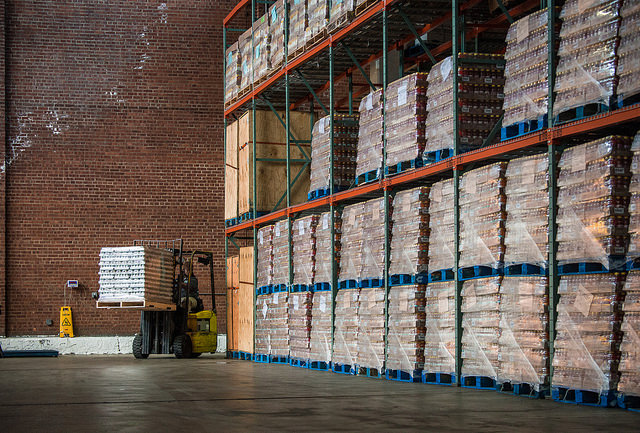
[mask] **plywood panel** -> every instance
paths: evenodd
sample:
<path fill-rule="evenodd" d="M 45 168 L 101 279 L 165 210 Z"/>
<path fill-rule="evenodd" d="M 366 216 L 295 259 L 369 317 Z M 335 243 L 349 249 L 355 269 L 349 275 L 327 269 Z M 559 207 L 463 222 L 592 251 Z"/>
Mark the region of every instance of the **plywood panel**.
<path fill-rule="evenodd" d="M 253 251 L 254 253 L 253 247 L 241 247 L 239 255 L 239 285 L 243 283 L 252 284 L 254 283 L 254 277 L 253 266 L 254 268 Z"/>
<path fill-rule="evenodd" d="M 228 351 L 234 351 L 238 350 L 237 341 L 237 327 L 235 322 L 237 321 L 237 302 L 235 292 L 238 290 L 233 288 L 229 287 L 226 289 L 227 303 L 227 318 L 226 322 L 227 348 Z"/>
<path fill-rule="evenodd" d="M 259 161 L 256 166 L 257 186 L 257 203 L 256 210 L 263 212 L 270 212 L 275 208 L 280 209 L 286 207 L 286 198 L 280 201 L 286 190 L 286 163 L 273 161 Z M 238 157 L 239 171 L 239 182 L 238 200 L 239 214 L 243 214 L 252 210 L 253 196 L 253 172 L 252 168 L 253 154 L 252 136 L 253 138 L 252 112 L 248 111 L 238 120 L 238 144 L 240 149 Z M 270 111 L 256 111 L 256 158 L 286 159 L 286 136 L 284 128 L 274 113 Z M 310 140 L 311 134 L 310 114 L 301 112 L 291 112 L 290 117 L 290 122 L 293 135 L 300 140 Z M 306 201 L 309 187 L 309 167 L 307 166 L 294 185 L 291 192 L 291 204 L 297 204 Z M 290 158 L 299 160 L 305 157 L 298 147 L 291 145 L 290 150 Z M 291 163 L 291 181 L 295 178 L 304 163 Z M 303 148 L 310 157 L 310 147 L 306 144 Z"/>
<path fill-rule="evenodd" d="M 253 284 L 241 283 L 238 292 L 239 305 L 238 308 L 238 350 L 246 352 L 253 353 L 254 351 L 253 318 L 254 287 Z"/>
<path fill-rule="evenodd" d="M 235 121 L 227 126 L 226 133 L 226 165 L 236 168 L 238 167 L 238 121 Z"/>
<path fill-rule="evenodd" d="M 225 220 L 234 218 L 238 216 L 238 169 L 226 165 L 225 170 Z"/>
<path fill-rule="evenodd" d="M 231 284 L 232 282 L 232 287 L 236 288 L 239 287 L 239 256 L 235 256 L 233 257 L 232 258 L 232 277 Z"/>
<path fill-rule="evenodd" d="M 233 306 L 232 329 L 232 333 L 231 331 L 234 347 L 236 348 L 233 350 L 239 350 L 239 332 L 240 328 L 239 319 L 239 288 L 236 287 L 232 289 L 233 298 Z"/>

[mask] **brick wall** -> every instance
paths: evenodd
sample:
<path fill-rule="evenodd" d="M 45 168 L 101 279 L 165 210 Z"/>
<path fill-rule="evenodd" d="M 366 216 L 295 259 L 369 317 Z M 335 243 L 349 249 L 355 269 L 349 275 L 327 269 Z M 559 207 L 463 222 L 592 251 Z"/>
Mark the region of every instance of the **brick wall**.
<path fill-rule="evenodd" d="M 2 152 L 0 152 L 0 335 L 6 335 L 6 314 L 5 265 L 6 250 L 5 243 L 5 157 L 6 130 L 5 111 L 5 2 L 0 3 L 0 36 L 1 40 L 0 45 L 0 111 L 2 123 L 0 127 L 0 143 L 2 143 Z"/>
<path fill-rule="evenodd" d="M 0 335 L 57 334 L 59 307 L 65 304 L 63 285 L 69 279 L 78 279 L 83 287 L 67 294 L 66 304 L 72 306 L 75 332 L 79 335 L 131 334 L 137 330 L 140 313 L 97 309 L 90 293 L 98 289 L 98 256 L 101 246 L 129 245 L 135 239 L 186 239 L 185 247 L 214 250 L 216 257 L 217 292 L 224 293 L 223 193 L 222 44 L 221 21 L 236 1 L 53 0 L 36 2 L 15 0 L 4 2 L 0 9 L 6 16 L 6 78 L 2 75 L 2 111 L 6 89 L 6 128 L 1 128 L 5 145 L 5 167 L 0 184 L 1 244 L 6 245 L 0 253 Z M 218 299 L 219 327 L 225 328 L 224 298 Z M 208 292 L 206 277 L 199 275 L 202 291 Z M 55 324 L 50 327 L 44 323 L 50 317 Z"/>

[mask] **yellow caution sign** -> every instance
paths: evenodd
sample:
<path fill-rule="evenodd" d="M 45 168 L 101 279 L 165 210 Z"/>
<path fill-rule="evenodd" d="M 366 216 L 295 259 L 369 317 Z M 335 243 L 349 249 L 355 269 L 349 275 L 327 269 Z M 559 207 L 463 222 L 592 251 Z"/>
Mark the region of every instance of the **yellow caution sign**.
<path fill-rule="evenodd" d="M 72 318 L 71 307 L 67 306 L 62 306 L 60 312 L 60 338 L 67 337 L 74 337 L 73 332 Z"/>

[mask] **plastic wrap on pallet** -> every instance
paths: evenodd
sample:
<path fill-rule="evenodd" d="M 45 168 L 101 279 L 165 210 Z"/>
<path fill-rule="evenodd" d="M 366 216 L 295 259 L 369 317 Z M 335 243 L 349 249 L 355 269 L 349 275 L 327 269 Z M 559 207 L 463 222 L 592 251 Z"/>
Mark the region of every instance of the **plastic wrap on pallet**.
<path fill-rule="evenodd" d="M 343 189 L 348 188 L 353 182 L 355 176 L 358 134 L 358 115 L 335 114 L 334 118 L 333 181 L 334 186 Z M 310 180 L 310 192 L 330 187 L 330 158 L 331 154 L 330 135 L 331 128 L 330 117 L 326 116 L 318 120 L 314 125 L 312 134 Z"/>
<path fill-rule="evenodd" d="M 359 115 L 360 113 L 358 136 L 356 177 L 372 171 L 376 171 L 376 176 L 380 176 L 380 170 L 382 165 L 383 151 L 382 95 L 382 90 L 378 90 L 369 94 L 361 100 L 359 107 Z"/>
<path fill-rule="evenodd" d="M 173 304 L 173 280 L 174 270 L 173 253 L 166 249 L 141 246 L 132 246 L 128 247 L 106 247 L 101 249 L 99 267 L 99 297 L 101 302 L 142 302 L 146 301 Z"/>
<path fill-rule="evenodd" d="M 629 205 L 629 241 L 628 254 L 629 258 L 635 258 L 640 257 L 640 134 L 636 134 L 630 150 L 633 152 L 631 167 L 631 179 L 629 189 L 631 195 Z"/>
<path fill-rule="evenodd" d="M 385 249 L 385 205 L 384 198 L 380 198 L 367 201 L 363 205 L 363 210 L 361 231 L 362 235 L 362 257 L 361 268 L 359 271 L 359 279 L 376 278 L 384 278 Z M 390 205 L 390 217 L 392 216 L 391 207 Z M 347 241 L 345 239 L 345 247 Z"/>
<path fill-rule="evenodd" d="M 557 230 L 558 248 L 558 259 L 560 264 L 583 262 L 599 262 L 607 269 L 618 263 L 610 263 L 612 256 L 625 256 L 629 239 L 627 233 L 629 223 L 628 210 L 629 167 L 631 158 L 630 147 L 631 141 L 628 137 L 610 136 L 567 149 L 563 153 L 559 161 Z"/>
<path fill-rule="evenodd" d="M 620 24 L 620 0 L 568 0 L 562 9 L 560 16 L 562 23 L 559 36 L 558 63 L 556 70 L 554 113 L 556 115 L 573 108 L 592 103 L 599 103 L 608 106 L 616 88 L 616 78 L 618 35 Z"/>
<path fill-rule="evenodd" d="M 460 267 L 478 266 L 479 265 L 497 267 L 504 261 L 504 235 L 506 215 L 505 210 L 506 201 L 504 192 L 506 163 L 497 163 L 467 172 L 461 177 L 459 202 L 461 222 L 460 233 Z"/>
<path fill-rule="evenodd" d="M 310 347 L 309 359 L 312 361 L 317 361 L 329 363 L 331 361 L 332 331 L 332 323 L 331 319 L 332 311 L 332 290 L 325 290 L 313 292 L 311 316 Z"/>
<path fill-rule="evenodd" d="M 363 262 L 364 226 L 363 228 L 364 216 L 364 203 L 355 204 L 347 206 L 343 209 L 342 218 L 340 267 L 338 277 L 339 280 L 359 280 Z"/>
<path fill-rule="evenodd" d="M 620 98 L 625 99 L 636 95 L 640 93 L 640 1 L 636 0 L 624 0 L 621 10 L 621 16 L 622 18 L 619 32 L 620 36 L 620 44 L 618 50 L 619 61 L 617 71 L 619 78 L 617 93 Z"/>
<path fill-rule="evenodd" d="M 333 31 L 349 24 L 355 9 L 355 0 L 332 0 L 331 2 L 329 18 L 329 30 Z"/>
<path fill-rule="evenodd" d="M 269 331 L 270 347 L 269 354 L 284 357 L 289 356 L 289 305 L 288 296 L 290 295 L 286 292 L 278 292 L 270 294 L 271 300 L 267 314 Z"/>
<path fill-rule="evenodd" d="M 453 179 L 449 179 L 434 183 L 431 187 L 429 195 L 429 242 L 428 263 L 430 271 L 453 268 L 455 264 L 454 213 L 453 210 L 454 190 Z"/>
<path fill-rule="evenodd" d="M 425 286 L 421 285 L 393 286 L 389 292 L 389 308 L 387 356 L 386 370 L 400 370 L 411 373 L 415 370 L 422 370 L 425 360 L 424 354 L 426 326 L 425 303 Z"/>
<path fill-rule="evenodd" d="M 467 150 L 482 147 L 501 115 L 504 96 L 504 69 L 496 65 L 465 63 L 461 60 L 457 71 L 458 77 L 459 120 L 458 129 L 461 145 Z M 425 153 L 454 148 L 453 133 L 453 83 L 452 58 L 448 57 L 432 67 L 428 77 L 427 100 L 426 139 Z M 466 54 L 470 58 L 486 59 L 488 55 L 481 55 Z M 489 59 L 499 60 L 501 56 L 493 56 Z"/>
<path fill-rule="evenodd" d="M 312 292 L 307 291 L 303 292 L 288 293 L 288 313 L 289 353 L 291 357 L 305 360 L 309 359 L 310 351 L 311 331 L 312 309 Z"/>
<path fill-rule="evenodd" d="M 225 102 L 228 102 L 236 98 L 238 93 L 238 89 L 240 85 L 241 75 L 241 66 L 238 42 L 234 42 L 226 51 L 225 78 Z"/>
<path fill-rule="evenodd" d="M 308 30 L 309 38 L 312 39 L 322 34 L 328 25 L 329 11 L 329 0 L 307 0 Z"/>
<path fill-rule="evenodd" d="M 241 76 L 239 92 L 243 91 L 252 86 L 253 82 L 253 61 L 254 57 L 253 53 L 252 36 L 252 31 L 250 28 L 239 37 L 238 42 L 241 66 Z"/>
<path fill-rule="evenodd" d="M 271 352 L 270 321 L 269 312 L 273 297 L 272 294 L 257 295 L 256 304 L 255 338 L 255 354 L 267 355 Z"/>
<path fill-rule="evenodd" d="M 499 360 L 500 314 L 500 286 L 502 277 L 491 277 L 464 281 L 462 289 L 462 324 L 463 328 L 462 343 L 462 376 L 482 376 L 497 379 Z"/>
<path fill-rule="evenodd" d="M 316 249 L 316 230 L 319 219 L 319 215 L 312 215 L 295 220 L 293 223 L 292 239 L 293 265 L 293 285 L 305 285 L 309 286 L 314 283 L 315 275 Z"/>
<path fill-rule="evenodd" d="M 455 304 L 456 286 L 454 280 L 445 282 L 431 283 L 426 287 L 425 301 L 426 329 L 425 327 L 424 371 L 430 373 L 455 374 L 456 369 L 455 354 Z"/>
<path fill-rule="evenodd" d="M 510 125 L 527 120 L 534 120 L 547 113 L 548 95 L 548 9 L 543 9 L 518 20 L 511 24 L 506 36 L 505 67 L 505 85 L 504 89 L 505 97 L 503 106 L 504 112 L 503 125 Z"/>
<path fill-rule="evenodd" d="M 548 335 L 548 277 L 534 276 L 503 277 L 500 287 L 500 321 L 499 352 L 497 376 L 498 383 L 529 384 L 538 392 L 542 386 L 548 385 L 548 364 L 549 358 Z"/>
<path fill-rule="evenodd" d="M 506 265 L 518 263 L 528 263 L 547 268 L 548 256 L 548 210 L 549 206 L 548 193 L 548 154 L 542 154 L 519 158 L 509 161 L 506 171 L 506 184 L 505 188 L 506 200 L 506 214 L 505 252 L 504 261 Z"/>
<path fill-rule="evenodd" d="M 623 290 L 625 275 L 621 273 L 613 274 L 590 274 L 561 276 L 558 289 L 559 299 L 553 362 L 554 371 L 552 386 L 597 392 L 615 390 L 619 377 L 618 369 L 620 354 Z"/>
<path fill-rule="evenodd" d="M 273 286 L 282 285 L 288 286 L 290 282 L 289 279 L 289 247 L 290 243 L 289 234 L 289 224 L 288 220 L 280 220 L 274 225 L 273 234 Z"/>
<path fill-rule="evenodd" d="M 267 15 L 263 15 L 253 24 L 254 28 L 253 40 L 254 58 L 253 62 L 254 68 L 254 83 L 265 77 L 270 69 L 270 61 L 269 28 L 269 18 Z"/>
<path fill-rule="evenodd" d="M 273 252 L 273 239 L 274 225 L 262 227 L 258 230 L 257 237 L 258 241 L 257 252 L 258 253 L 256 275 L 256 288 L 259 288 L 273 284 L 274 259 Z"/>
<path fill-rule="evenodd" d="M 385 110 L 386 128 L 386 143 L 387 155 L 386 166 L 392 166 L 405 161 L 415 160 L 422 157 L 426 141 L 425 131 L 427 77 L 427 73 L 415 73 L 388 84 Z"/>
<path fill-rule="evenodd" d="M 385 288 L 362 288 L 359 294 L 358 319 L 357 348 L 357 354 L 355 364 L 360 367 L 372 368 L 382 372 L 385 360 Z"/>
<path fill-rule="evenodd" d="M 291 57 L 296 55 L 298 51 L 304 49 L 307 37 L 307 0 L 289 0 L 289 28 L 288 51 L 288 56 Z"/>
<path fill-rule="evenodd" d="M 284 41 L 285 19 L 284 0 L 277 0 L 274 4 L 269 7 L 268 14 L 269 25 L 268 30 L 269 56 L 269 71 L 273 71 L 281 69 L 284 59 Z"/>
<path fill-rule="evenodd" d="M 358 342 L 359 316 L 358 314 L 360 289 L 346 289 L 338 290 L 336 297 L 335 314 L 334 322 L 335 322 L 332 363 L 354 366 L 355 364 L 358 352 Z"/>
<path fill-rule="evenodd" d="M 316 229 L 316 251 L 315 274 L 314 282 L 327 283 L 331 284 L 333 280 L 332 275 L 332 265 L 333 257 L 335 256 L 337 267 L 337 275 L 340 275 L 341 237 L 342 224 L 341 215 L 338 211 L 334 211 L 335 239 L 334 243 L 335 251 L 334 255 L 331 248 L 331 214 L 327 212 L 321 214 Z"/>
<path fill-rule="evenodd" d="M 618 391 L 627 395 L 640 396 L 640 271 L 630 271 L 627 276 L 624 288 L 625 296 L 623 307 L 624 316 L 622 324 L 623 337 L 620 349 L 621 353 L 621 359 L 619 367 L 620 379 L 618 386 Z"/>
<path fill-rule="evenodd" d="M 392 226 L 392 233 L 390 245 L 390 258 L 389 275 L 404 274 L 411 275 L 428 272 L 429 256 L 429 187 L 420 187 L 409 190 L 399 192 L 395 195 L 393 203 Z"/>

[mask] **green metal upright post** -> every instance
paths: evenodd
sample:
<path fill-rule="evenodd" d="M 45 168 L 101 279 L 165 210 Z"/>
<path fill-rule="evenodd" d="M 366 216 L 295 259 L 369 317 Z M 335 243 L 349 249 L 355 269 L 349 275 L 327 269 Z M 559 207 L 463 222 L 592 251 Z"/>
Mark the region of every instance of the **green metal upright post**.
<path fill-rule="evenodd" d="M 257 182 L 256 177 L 257 173 L 256 142 L 256 105 L 255 96 L 252 96 L 252 116 L 251 120 L 252 136 L 252 182 L 253 192 L 252 214 L 252 218 L 254 222 L 257 216 Z M 253 230 L 253 302 L 253 324 L 254 354 L 256 345 L 256 325 L 257 313 L 256 309 L 257 303 L 257 294 L 256 290 L 257 284 L 257 270 L 258 256 L 257 233 L 257 228 L 254 223 Z M 254 83 L 254 63 L 253 59 L 255 51 L 254 42 L 254 24 L 256 8 L 256 0 L 251 0 L 251 7 L 252 51 L 251 83 Z"/>
<path fill-rule="evenodd" d="M 390 235 L 389 231 L 390 225 L 389 216 L 390 212 L 388 187 L 384 186 L 384 226 L 385 232 L 384 243 L 384 267 L 383 272 L 385 296 L 384 312 L 385 320 L 385 349 L 384 356 L 386 369 L 388 355 L 389 314 L 389 277 L 388 273 L 389 269 L 390 253 Z M 383 96 L 382 117 L 383 143 L 382 166 L 380 176 L 383 179 L 385 171 L 387 156 L 387 151 L 386 146 L 387 142 L 386 125 L 386 104 L 387 100 L 386 95 L 388 75 L 388 23 L 387 10 L 385 6 L 382 11 L 382 42 L 383 46 L 382 67 L 382 80 Z"/>
<path fill-rule="evenodd" d="M 461 309 L 462 303 L 462 283 L 459 278 L 460 233 L 460 210 L 459 203 L 460 171 L 461 167 L 454 166 L 453 174 L 454 190 L 454 262 L 455 300 L 455 352 L 456 382 L 459 387 L 462 383 L 461 377 L 462 367 L 462 313 Z M 458 60 L 460 28 L 459 9 L 459 0 L 452 0 L 452 66 L 451 70 L 453 83 L 452 87 L 453 95 L 453 151 L 455 157 L 459 152 L 459 147 L 458 94 Z"/>
<path fill-rule="evenodd" d="M 330 137 L 329 189 L 331 198 L 330 203 L 330 215 L 331 247 L 332 256 L 331 271 L 331 289 L 332 293 L 331 324 L 331 359 L 333 359 L 335 324 L 335 307 L 338 288 L 337 279 L 337 268 L 335 242 L 335 206 L 333 201 L 334 187 L 334 118 L 335 111 L 334 102 L 334 49 L 333 44 L 329 44 L 329 97 Z"/>
<path fill-rule="evenodd" d="M 287 185 L 286 196 L 287 208 L 291 207 L 291 186 L 290 157 L 290 109 L 289 105 L 290 93 L 290 78 L 288 73 L 285 73 L 285 88 L 286 138 L 286 169 Z M 288 285 L 287 290 L 290 291 L 290 287 L 293 282 L 293 258 L 292 235 L 292 219 L 290 213 L 287 211 L 288 231 Z"/>

